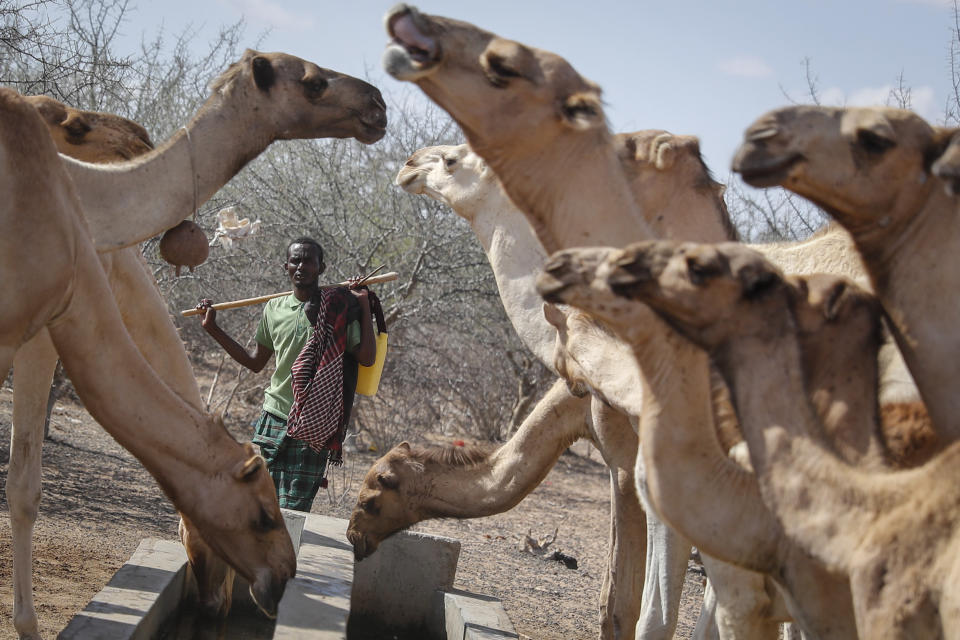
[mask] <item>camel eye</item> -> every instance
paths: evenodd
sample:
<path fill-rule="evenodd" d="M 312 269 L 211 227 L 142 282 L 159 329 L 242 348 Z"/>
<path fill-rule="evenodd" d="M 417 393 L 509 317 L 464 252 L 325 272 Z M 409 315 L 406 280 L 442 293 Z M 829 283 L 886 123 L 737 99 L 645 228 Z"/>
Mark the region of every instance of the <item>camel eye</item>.
<path fill-rule="evenodd" d="M 268 511 L 261 506 L 259 517 L 254 526 L 255 529 L 262 532 L 268 532 L 278 528 L 278 523 Z"/>
<path fill-rule="evenodd" d="M 327 80 L 322 78 L 313 78 L 303 82 L 305 92 L 308 97 L 313 98 L 317 98 L 325 92 L 328 86 Z"/>
<path fill-rule="evenodd" d="M 509 83 L 510 79 L 521 77 L 520 73 L 508 66 L 504 58 L 498 55 L 489 54 L 486 58 L 486 63 L 485 68 L 488 81 L 496 88 L 505 88 Z"/>
<path fill-rule="evenodd" d="M 688 259 L 688 267 L 691 282 L 695 285 L 701 285 L 708 279 L 718 274 L 721 266 L 714 261 L 700 262 L 695 259 Z"/>
<path fill-rule="evenodd" d="M 371 515 L 375 516 L 379 514 L 379 509 L 373 499 L 364 501 L 360 505 L 361 509 L 365 512 Z"/>
<path fill-rule="evenodd" d="M 452 167 L 457 164 L 457 159 L 454 157 L 445 157 L 444 159 L 444 163 L 445 165 L 448 169 Z"/>
<path fill-rule="evenodd" d="M 894 141 L 873 131 L 866 129 L 861 129 L 857 131 L 857 144 L 863 149 L 869 153 L 879 155 L 885 152 L 896 145 Z"/>

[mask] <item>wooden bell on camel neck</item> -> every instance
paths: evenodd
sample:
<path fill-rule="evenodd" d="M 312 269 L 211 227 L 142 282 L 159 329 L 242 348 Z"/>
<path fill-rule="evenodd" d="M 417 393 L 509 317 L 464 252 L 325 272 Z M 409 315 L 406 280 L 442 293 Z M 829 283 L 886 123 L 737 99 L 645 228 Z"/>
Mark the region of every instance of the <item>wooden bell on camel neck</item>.
<path fill-rule="evenodd" d="M 187 266 L 192 273 L 194 268 L 205 261 L 209 254 L 209 245 L 205 233 L 196 223 L 190 220 L 185 220 L 164 233 L 159 244 L 159 251 L 162 258 L 175 267 L 176 276 L 180 275 L 181 266 Z"/>

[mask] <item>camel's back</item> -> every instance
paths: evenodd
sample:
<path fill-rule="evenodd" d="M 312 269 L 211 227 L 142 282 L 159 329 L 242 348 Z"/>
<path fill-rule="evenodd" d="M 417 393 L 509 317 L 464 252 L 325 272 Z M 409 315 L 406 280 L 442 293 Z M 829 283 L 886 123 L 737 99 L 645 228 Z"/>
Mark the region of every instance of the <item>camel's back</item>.
<path fill-rule="evenodd" d="M 872 290 L 867 273 L 851 237 L 844 229 L 832 223 L 827 228 L 805 241 L 751 245 L 787 274 L 803 275 L 817 273 L 827 273 L 844 276 L 853 280 L 868 290 Z"/>

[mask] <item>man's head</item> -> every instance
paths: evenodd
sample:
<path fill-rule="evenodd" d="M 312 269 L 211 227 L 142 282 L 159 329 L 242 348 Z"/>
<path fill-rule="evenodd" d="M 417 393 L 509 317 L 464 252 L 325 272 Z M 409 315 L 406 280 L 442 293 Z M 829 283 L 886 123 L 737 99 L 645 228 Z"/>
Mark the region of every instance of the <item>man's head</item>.
<path fill-rule="evenodd" d="M 323 249 L 317 241 L 308 237 L 301 237 L 294 240 L 288 245 L 284 267 L 295 288 L 310 289 L 317 285 L 319 275 L 324 272 L 326 266 L 323 257 Z"/>

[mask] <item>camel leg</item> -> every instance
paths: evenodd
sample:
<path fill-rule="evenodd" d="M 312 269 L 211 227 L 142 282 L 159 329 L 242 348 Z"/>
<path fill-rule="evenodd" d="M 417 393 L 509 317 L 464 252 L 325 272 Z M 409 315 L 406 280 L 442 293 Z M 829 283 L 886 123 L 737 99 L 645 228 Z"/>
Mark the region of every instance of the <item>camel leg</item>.
<path fill-rule="evenodd" d="M 640 615 L 641 597 L 644 582 L 646 551 L 646 516 L 636 496 L 632 473 L 626 474 L 621 470 L 611 469 L 611 520 L 610 543 L 608 551 L 608 570 L 601 593 L 600 620 L 601 625 L 600 638 L 620 639 L 632 636 Z"/>
<path fill-rule="evenodd" d="M 647 511 L 647 541 L 646 570 L 643 590 L 641 614 L 636 629 L 636 640 L 673 639 L 679 614 L 681 594 L 692 544 L 665 523 L 653 511 Z"/>
<path fill-rule="evenodd" d="M 704 587 L 704 591 L 700 614 L 696 625 L 692 635 L 692 640 L 719 640 L 720 638 L 716 615 L 717 613 L 717 598 L 712 581 L 708 578 Z"/>
<path fill-rule="evenodd" d="M 39 639 L 38 623 L 32 595 L 32 536 L 41 496 L 41 452 L 47 399 L 58 357 L 46 329 L 42 330 L 18 350 L 14 362 L 14 403 L 8 476 L 6 482 L 6 492 L 10 515 L 13 552 L 14 626 L 20 639 Z"/>
<path fill-rule="evenodd" d="M 600 602 L 600 637 L 604 639 L 618 639 L 632 636 L 640 613 L 641 598 L 645 569 L 646 545 L 646 515 L 637 496 L 633 477 L 638 440 L 628 418 L 596 399 L 591 399 L 590 432 L 610 471 L 611 485 L 611 515 L 610 542 L 608 550 L 608 571 L 605 577 Z"/>
<path fill-rule="evenodd" d="M 776 640 L 779 636 L 779 627 L 784 618 L 771 617 L 772 608 L 772 599 L 762 575 L 718 560 L 703 553 L 701 557 L 714 593 L 715 605 L 715 623 L 720 640 Z"/>

